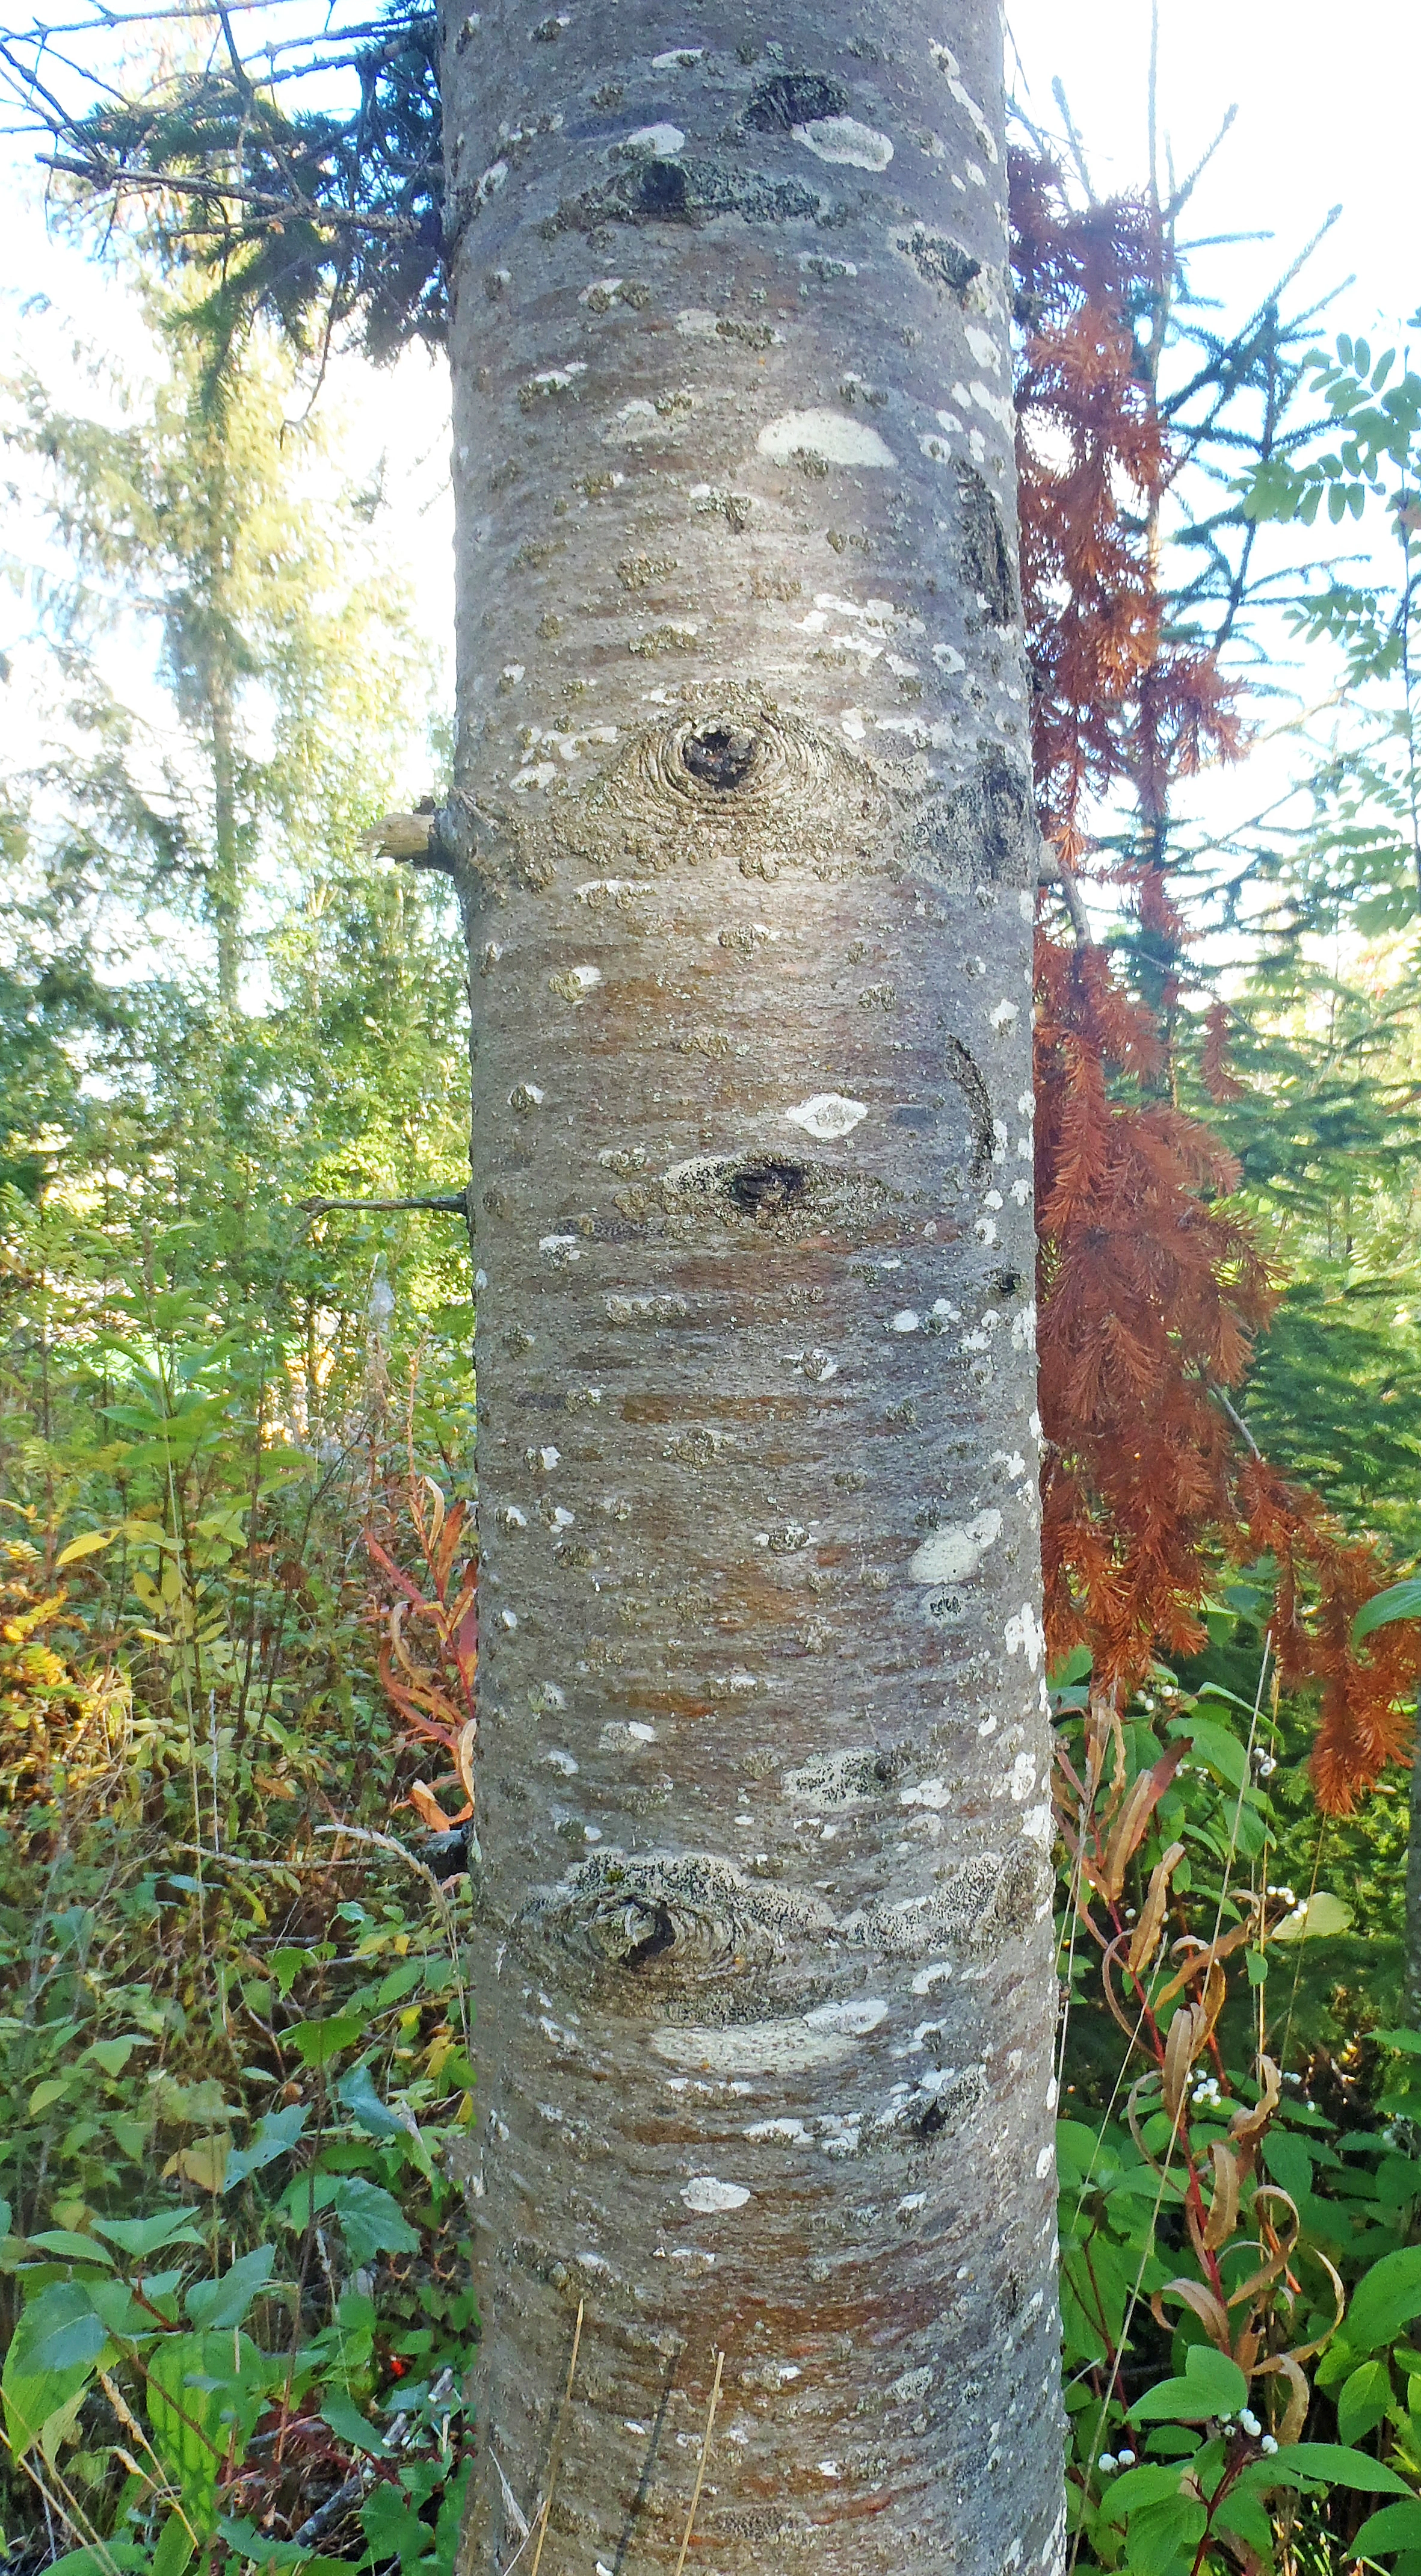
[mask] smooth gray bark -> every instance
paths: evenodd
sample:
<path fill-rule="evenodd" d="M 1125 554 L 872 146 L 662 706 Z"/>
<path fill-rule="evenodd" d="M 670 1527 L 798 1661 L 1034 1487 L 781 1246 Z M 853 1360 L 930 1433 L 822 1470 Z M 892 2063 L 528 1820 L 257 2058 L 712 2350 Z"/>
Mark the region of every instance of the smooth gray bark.
<path fill-rule="evenodd" d="M 737 11 L 716 0 L 530 11 L 499 1 L 446 22 L 444 92 L 452 209 L 460 640 L 458 785 L 440 832 L 463 880 L 472 950 L 482 1632 L 477 2157 L 483 2464 L 468 2563 L 531 2568 L 555 2442 L 545 2576 L 676 2568 L 717 2351 L 725 2374 L 689 2563 L 724 2575 L 801 2562 L 829 2576 L 1057 2568 L 1063 2557 L 1054 2249 L 1050 1822 L 1039 1594 L 1029 973 L 1036 861 L 1016 587 L 1000 27 L 995 8 Z M 578 2303 L 586 2308 L 571 2405 L 557 2430 Z"/>

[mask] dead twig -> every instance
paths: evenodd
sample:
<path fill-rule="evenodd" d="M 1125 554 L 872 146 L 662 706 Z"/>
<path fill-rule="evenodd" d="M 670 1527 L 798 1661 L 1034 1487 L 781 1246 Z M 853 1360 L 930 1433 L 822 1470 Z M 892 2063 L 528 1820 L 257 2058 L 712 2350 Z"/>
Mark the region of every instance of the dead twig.
<path fill-rule="evenodd" d="M 579 2301 L 567 2379 L 555 2429 L 549 2461 L 547 2485 L 539 2519 L 538 2537 L 529 2576 L 537 2576 L 548 2527 L 562 2445 L 571 2400 L 586 2303 Z"/>
<path fill-rule="evenodd" d="M 675 2575 L 682 2576 L 690 2544 L 704 2476 L 718 2403 L 725 2355 L 723 2349 L 717 2353 L 714 2380 L 709 2402 L 695 2482 Z"/>

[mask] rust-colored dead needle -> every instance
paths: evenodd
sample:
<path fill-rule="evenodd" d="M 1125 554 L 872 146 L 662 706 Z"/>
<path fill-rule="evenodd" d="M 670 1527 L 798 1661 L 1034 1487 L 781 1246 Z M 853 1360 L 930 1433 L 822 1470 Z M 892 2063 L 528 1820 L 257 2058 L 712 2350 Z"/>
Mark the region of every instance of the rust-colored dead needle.
<path fill-rule="evenodd" d="M 529 2576 L 538 2576 L 539 2565 L 547 2532 L 562 2444 L 571 2398 L 583 2323 L 585 2303 L 580 2301 L 578 2309 L 567 2380 L 556 2426 L 549 2461 L 547 2488 L 539 2520 L 538 2538 Z"/>
<path fill-rule="evenodd" d="M 675 2575 L 682 2576 L 691 2539 L 703 2481 L 718 2403 L 725 2355 L 723 2350 L 717 2353 L 714 2380 L 709 2403 L 695 2482 Z"/>

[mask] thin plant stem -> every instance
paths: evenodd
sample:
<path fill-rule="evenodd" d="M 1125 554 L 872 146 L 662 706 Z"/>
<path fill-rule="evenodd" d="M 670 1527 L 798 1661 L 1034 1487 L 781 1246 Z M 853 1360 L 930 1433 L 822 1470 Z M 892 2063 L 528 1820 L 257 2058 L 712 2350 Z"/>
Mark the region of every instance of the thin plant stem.
<path fill-rule="evenodd" d="M 548 2528 L 562 2446 L 572 2395 L 585 2311 L 585 2302 L 579 2301 L 566 2383 L 554 2433 L 549 2460 L 547 2486 L 539 2519 L 538 2537 L 529 2576 L 537 2576 Z"/>
<path fill-rule="evenodd" d="M 711 2442 L 715 2417 L 718 2406 L 725 2355 L 723 2349 L 717 2352 L 715 2374 L 709 2402 L 695 2481 L 675 2572 L 675 2576 L 682 2576 L 690 2544 Z"/>

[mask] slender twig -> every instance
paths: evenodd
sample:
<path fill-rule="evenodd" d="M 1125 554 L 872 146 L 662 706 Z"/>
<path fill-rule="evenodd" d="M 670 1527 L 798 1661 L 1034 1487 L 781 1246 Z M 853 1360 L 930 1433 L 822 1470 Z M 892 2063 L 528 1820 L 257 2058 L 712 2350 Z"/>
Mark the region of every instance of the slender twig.
<path fill-rule="evenodd" d="M 538 2576 L 538 2570 L 547 2533 L 557 2473 L 572 2394 L 586 2303 L 579 2301 L 566 2383 L 554 2432 L 549 2461 L 547 2485 L 539 2519 L 538 2537 L 529 2576 Z"/>
<path fill-rule="evenodd" d="M 1088 201 L 1094 205 L 1097 201 L 1090 177 L 1080 136 L 1072 116 L 1063 82 L 1057 74 L 1052 80 L 1052 93 L 1063 120 L 1077 174 Z"/>
<path fill-rule="evenodd" d="M 220 207 L 224 202 L 249 207 L 258 215 L 286 223 L 302 217 L 317 227 L 344 228 L 403 243 L 417 238 L 419 226 L 413 219 L 345 208 L 330 201 L 305 195 L 287 196 L 242 185 L 215 175 L 189 179 L 170 170 L 147 172 L 94 155 L 86 159 L 70 159 L 57 152 L 39 165 L 82 180 L 99 190 L 147 190 L 191 196 Z M 211 230 L 231 230 L 229 218 L 211 217 Z M 67 119 L 62 132 L 71 131 Z"/>
<path fill-rule="evenodd" d="M 306 1215 L 316 1217 L 335 1212 L 358 1211 L 391 1212 L 423 1211 L 467 1213 L 468 1202 L 465 1192 L 401 1198 L 312 1198 L 298 1203 Z"/>
<path fill-rule="evenodd" d="M 702 2487 L 718 2403 L 725 2355 L 723 2349 L 717 2353 L 714 2380 L 710 2397 L 694 2487 L 676 2568 L 675 2576 L 683 2575 Z"/>
<path fill-rule="evenodd" d="M 1069 868 L 1056 854 L 1043 852 L 1037 868 L 1039 880 L 1059 886 L 1078 944 L 1084 946 L 1092 945 L 1092 935 L 1089 922 L 1080 893 L 1078 880 Z"/>
<path fill-rule="evenodd" d="M 1210 1390 L 1244 1441 L 1255 1459 L 1261 1459 L 1262 1452 L 1247 1423 L 1235 1407 L 1224 1390 L 1215 1383 Z"/>

